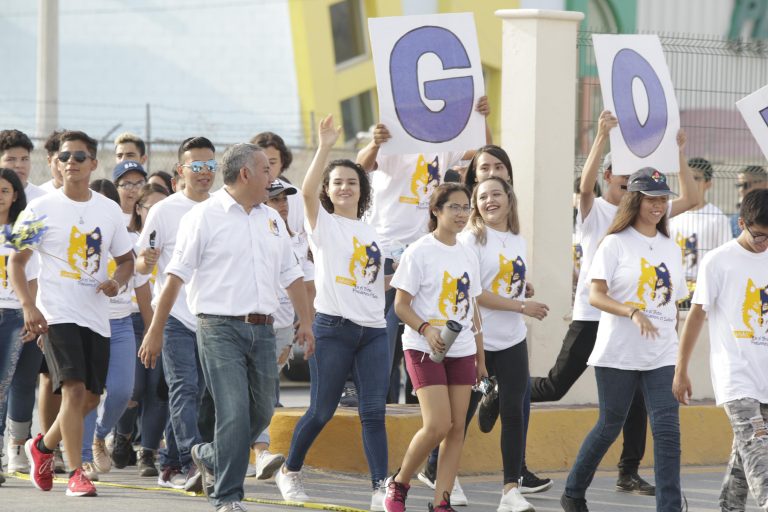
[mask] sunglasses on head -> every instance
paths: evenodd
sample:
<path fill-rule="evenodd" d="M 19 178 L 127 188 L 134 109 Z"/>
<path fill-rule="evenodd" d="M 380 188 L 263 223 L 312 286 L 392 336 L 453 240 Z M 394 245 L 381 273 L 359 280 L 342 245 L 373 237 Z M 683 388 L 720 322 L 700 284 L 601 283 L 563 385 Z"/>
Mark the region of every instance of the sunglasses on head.
<path fill-rule="evenodd" d="M 84 162 L 88 158 L 94 158 L 84 151 L 77 151 L 73 152 L 67 151 L 62 151 L 64 152 L 59 152 L 57 157 L 59 161 L 65 163 L 69 161 L 72 156 L 76 162 L 80 163 Z"/>
<path fill-rule="evenodd" d="M 217 164 L 216 160 L 210 160 L 206 161 L 193 161 L 189 163 L 181 165 L 185 167 L 191 168 L 192 172 L 197 173 L 201 172 L 205 169 L 211 172 L 215 172 L 217 168 Z"/>

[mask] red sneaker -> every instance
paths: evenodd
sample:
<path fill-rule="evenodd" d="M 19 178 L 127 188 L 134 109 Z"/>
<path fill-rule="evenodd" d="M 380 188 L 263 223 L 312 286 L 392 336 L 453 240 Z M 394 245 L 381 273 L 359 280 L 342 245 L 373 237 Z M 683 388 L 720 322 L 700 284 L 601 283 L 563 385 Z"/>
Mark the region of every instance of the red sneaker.
<path fill-rule="evenodd" d="M 405 503 L 410 486 L 411 485 L 394 482 L 394 476 L 398 473 L 386 479 L 384 485 L 387 489 L 386 496 L 383 503 L 383 507 L 386 512 L 406 512 Z"/>
<path fill-rule="evenodd" d="M 84 473 L 81 468 L 78 468 L 70 478 L 67 486 L 66 495 L 74 497 L 89 496 L 96 496 L 97 492 L 96 488 L 89 478 Z"/>
<path fill-rule="evenodd" d="M 38 448 L 38 442 L 43 438 L 42 434 L 38 434 L 35 438 L 27 440 L 25 444 L 25 452 L 30 463 L 30 477 L 35 487 L 43 491 L 50 491 L 53 485 L 54 467 L 54 453 L 46 454 L 41 452 Z"/>

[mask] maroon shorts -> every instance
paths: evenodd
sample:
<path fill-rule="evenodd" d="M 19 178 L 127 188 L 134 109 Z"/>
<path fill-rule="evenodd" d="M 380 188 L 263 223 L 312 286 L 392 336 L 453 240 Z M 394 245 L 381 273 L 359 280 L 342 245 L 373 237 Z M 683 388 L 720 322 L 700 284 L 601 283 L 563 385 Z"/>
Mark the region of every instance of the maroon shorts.
<path fill-rule="evenodd" d="M 406 367 L 414 390 L 433 385 L 466 385 L 471 386 L 476 383 L 476 372 L 475 355 L 460 357 L 445 357 L 441 363 L 436 363 L 432 361 L 427 353 L 407 348 L 404 352 Z"/>

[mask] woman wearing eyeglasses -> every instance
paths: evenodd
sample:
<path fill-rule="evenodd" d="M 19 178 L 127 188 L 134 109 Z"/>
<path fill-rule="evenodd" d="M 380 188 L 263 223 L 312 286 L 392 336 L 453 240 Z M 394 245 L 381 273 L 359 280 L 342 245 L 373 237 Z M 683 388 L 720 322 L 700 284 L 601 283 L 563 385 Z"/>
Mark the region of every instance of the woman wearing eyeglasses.
<path fill-rule="evenodd" d="M 587 511 L 585 495 L 601 460 L 622 429 L 635 391 L 639 387 L 643 393 L 653 431 L 657 512 L 679 512 L 681 508 L 680 463 L 680 440 L 678 403 L 671 391 L 678 349 L 677 322 L 677 302 L 688 294 L 679 248 L 668 236 L 667 225 L 668 199 L 672 195 L 664 175 L 655 169 L 645 168 L 631 175 L 612 224 L 597 250 L 588 277 L 590 281 L 589 302 L 601 312 L 594 350 L 587 363 L 594 367 L 598 391 L 599 421 L 585 439 L 568 477 L 561 503 L 566 512 Z"/>
<path fill-rule="evenodd" d="M 126 160 L 117 164 L 113 171 L 113 182 L 117 189 L 120 201 L 120 205 L 126 218 L 126 225 L 130 222 L 140 190 L 146 184 L 147 174 L 144 168 L 139 162 L 131 160 Z"/>
<path fill-rule="evenodd" d="M 458 468 L 464 437 L 464 426 L 472 386 L 480 379 L 487 376 L 478 313 L 474 305 L 475 299 L 482 292 L 478 261 L 473 252 L 458 241 L 457 236 L 467 224 L 470 208 L 469 192 L 463 185 L 448 183 L 436 188 L 431 197 L 429 207 L 429 233 L 409 246 L 403 254 L 392 281 L 392 287 L 397 289 L 394 306 L 399 317 L 407 326 L 402 338 L 406 367 L 419 400 L 424 425 L 413 437 L 399 470 L 387 480 L 387 494 L 384 504 L 386 512 L 401 512 L 405 510 L 405 503 L 411 479 L 431 450 L 440 444 L 434 500 L 429 509 L 442 512 L 451 510 L 450 498 Z M 449 321 L 458 323 L 461 329 L 453 343 L 447 347 L 440 331 Z"/>

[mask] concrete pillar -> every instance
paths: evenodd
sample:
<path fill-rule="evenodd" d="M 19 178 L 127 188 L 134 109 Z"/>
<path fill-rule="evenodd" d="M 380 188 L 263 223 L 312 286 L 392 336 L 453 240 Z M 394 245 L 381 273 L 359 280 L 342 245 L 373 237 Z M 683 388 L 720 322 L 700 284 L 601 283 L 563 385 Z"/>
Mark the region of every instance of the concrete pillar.
<path fill-rule="evenodd" d="M 535 299 L 545 303 L 550 307 L 549 315 L 543 322 L 529 321 L 528 341 L 532 376 L 545 375 L 555 361 L 570 319 L 572 290 L 572 198 L 574 167 L 577 59 L 576 39 L 578 26 L 584 15 L 578 12 L 525 9 L 495 11 L 502 20 L 502 42 L 501 144 L 509 154 L 513 166 L 515 191 L 518 198 L 521 232 L 528 244 L 529 279 L 536 288 Z M 596 403 L 594 379 L 582 379 L 565 400 L 570 403 Z"/>
<path fill-rule="evenodd" d="M 39 0 L 37 50 L 36 89 L 36 131 L 38 137 L 46 137 L 58 126 L 58 67 L 59 53 L 58 30 L 59 4 L 58 0 Z"/>

